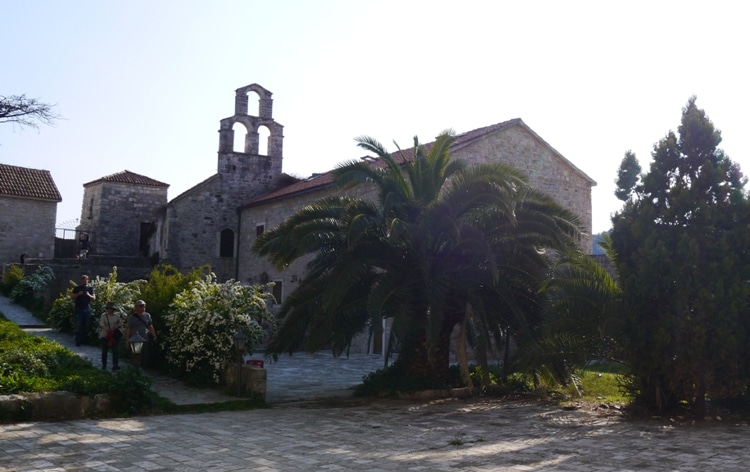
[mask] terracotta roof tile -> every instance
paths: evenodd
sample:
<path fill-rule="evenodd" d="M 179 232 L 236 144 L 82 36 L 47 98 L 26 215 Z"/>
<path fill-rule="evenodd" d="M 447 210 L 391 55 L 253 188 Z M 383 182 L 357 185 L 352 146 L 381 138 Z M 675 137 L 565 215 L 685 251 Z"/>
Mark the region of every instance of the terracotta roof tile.
<path fill-rule="evenodd" d="M 0 164 L 0 196 L 7 196 L 34 199 L 48 200 L 58 202 L 62 201 L 61 195 L 49 171 L 33 169 L 22 167 Z"/>
<path fill-rule="evenodd" d="M 169 187 L 169 184 L 164 183 L 136 173 L 127 170 L 109 175 L 82 185 L 85 187 L 102 182 L 111 182 L 124 183 L 147 186 L 160 187 Z"/>

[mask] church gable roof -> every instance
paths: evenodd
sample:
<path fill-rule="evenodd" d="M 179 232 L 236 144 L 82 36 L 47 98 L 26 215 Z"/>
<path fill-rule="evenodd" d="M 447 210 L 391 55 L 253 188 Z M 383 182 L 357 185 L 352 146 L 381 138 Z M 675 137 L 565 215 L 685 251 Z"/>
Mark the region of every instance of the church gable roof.
<path fill-rule="evenodd" d="M 45 200 L 57 202 L 63 201 L 61 195 L 49 171 L 28 168 L 9 165 L 4 164 L 0 164 L 0 196 Z"/>
<path fill-rule="evenodd" d="M 597 183 L 587 175 L 540 137 L 519 118 L 515 118 L 503 122 L 480 128 L 456 135 L 451 147 L 452 150 L 459 149 L 494 133 L 516 126 L 520 126 L 551 150 L 564 162 L 571 167 L 593 186 Z M 282 188 L 255 199 L 242 206 L 242 208 L 251 207 L 264 204 L 276 200 L 324 189 L 332 185 L 334 181 L 333 171 L 314 175 L 307 179 Z M 397 160 L 401 160 L 401 154 L 406 162 L 413 160 L 413 148 L 402 149 L 402 153 L 392 153 Z M 376 166 L 386 166 L 384 162 L 377 158 L 363 157 Z M 423 144 L 428 151 L 434 142 Z"/>
<path fill-rule="evenodd" d="M 212 187 L 217 182 L 219 182 L 220 178 L 219 174 L 215 174 L 194 186 L 183 192 L 174 198 L 170 201 L 170 205 L 191 195 L 198 194 L 206 189 Z"/>
<path fill-rule="evenodd" d="M 126 170 L 103 177 L 94 181 L 89 182 L 82 185 L 85 187 L 105 182 L 123 183 L 137 185 L 157 187 L 169 187 L 169 184 L 164 183 L 136 173 Z"/>

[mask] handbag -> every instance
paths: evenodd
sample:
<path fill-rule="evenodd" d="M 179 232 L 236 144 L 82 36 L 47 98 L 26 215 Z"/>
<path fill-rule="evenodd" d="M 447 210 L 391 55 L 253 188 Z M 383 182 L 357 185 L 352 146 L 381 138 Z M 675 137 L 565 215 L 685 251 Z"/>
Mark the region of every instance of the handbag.
<path fill-rule="evenodd" d="M 110 329 L 109 331 L 112 332 L 112 339 L 113 337 L 115 343 L 119 341 L 123 336 L 123 334 L 120 328 L 115 328 L 114 330 Z M 109 328 L 111 328 L 111 325 L 109 324 L 109 320 L 107 317 L 107 323 Z M 113 344 L 108 344 L 111 345 Z"/>

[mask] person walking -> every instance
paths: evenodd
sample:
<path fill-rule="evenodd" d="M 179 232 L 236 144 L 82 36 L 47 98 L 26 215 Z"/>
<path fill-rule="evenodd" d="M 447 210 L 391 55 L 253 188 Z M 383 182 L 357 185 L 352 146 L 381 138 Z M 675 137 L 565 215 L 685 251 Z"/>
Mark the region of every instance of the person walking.
<path fill-rule="evenodd" d="M 140 355 L 140 359 L 148 359 L 148 352 L 152 341 L 156 340 L 157 334 L 153 326 L 151 314 L 146 311 L 146 303 L 142 300 L 137 300 L 134 305 L 135 311 L 128 316 L 126 323 L 125 345 L 128 350 L 130 349 L 130 341 L 131 337 L 137 334 L 144 340 Z"/>
<path fill-rule="evenodd" d="M 81 276 L 81 283 L 73 289 L 71 297 L 74 301 L 75 325 L 75 341 L 76 347 L 86 343 L 88 339 L 88 331 L 91 314 L 91 301 L 96 299 L 93 287 L 88 285 L 89 281 L 88 275 Z"/>
<path fill-rule="evenodd" d="M 120 338 L 122 337 L 120 314 L 115 312 L 115 306 L 114 302 L 108 302 L 106 306 L 106 312 L 102 314 L 99 321 L 100 327 L 100 335 L 102 339 L 102 353 L 101 357 L 102 365 L 102 370 L 106 370 L 107 364 L 108 351 L 111 347 L 112 353 L 112 371 L 119 371 L 119 355 L 118 351 Z"/>

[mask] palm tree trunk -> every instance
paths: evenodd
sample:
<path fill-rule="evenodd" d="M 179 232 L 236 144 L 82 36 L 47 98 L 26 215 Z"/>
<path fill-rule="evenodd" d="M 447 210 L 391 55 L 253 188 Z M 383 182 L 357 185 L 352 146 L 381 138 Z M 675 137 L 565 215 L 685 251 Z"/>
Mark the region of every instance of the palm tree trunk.
<path fill-rule="evenodd" d="M 702 377 L 699 377 L 696 382 L 695 387 L 693 410 L 694 418 L 697 421 L 703 421 L 705 417 L 706 411 L 706 405 L 705 398 L 706 386 L 704 381 Z"/>
<path fill-rule="evenodd" d="M 510 364 L 509 360 L 510 358 L 510 340 L 509 329 L 504 329 L 505 336 L 503 363 L 503 383 L 507 383 L 508 378 L 509 374 Z"/>
<path fill-rule="evenodd" d="M 473 393 L 473 384 L 468 365 L 467 342 L 466 342 L 468 317 L 464 317 L 463 321 L 460 325 L 460 331 L 458 336 L 456 353 L 459 363 L 459 369 L 462 381 L 469 390 L 470 393 Z"/>
<path fill-rule="evenodd" d="M 399 355 L 393 364 L 391 368 L 410 378 L 417 379 L 423 383 L 425 388 L 443 388 L 447 383 L 449 362 L 450 334 L 454 325 L 446 321 L 442 327 L 434 345 L 430 347 L 425 329 L 414 329 L 405 339 L 401 339 Z"/>

